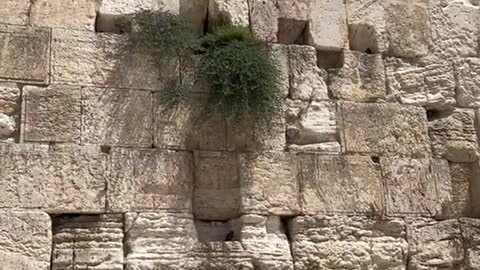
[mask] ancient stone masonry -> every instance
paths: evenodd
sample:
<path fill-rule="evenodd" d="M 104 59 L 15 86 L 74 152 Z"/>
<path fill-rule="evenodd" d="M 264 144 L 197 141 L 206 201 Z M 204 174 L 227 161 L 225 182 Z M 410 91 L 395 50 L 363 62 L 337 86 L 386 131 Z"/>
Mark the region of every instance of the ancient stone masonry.
<path fill-rule="evenodd" d="M 371 270 L 480 270 L 480 35 L 480 1 L 474 0 L 68 0 L 0 0 L 0 270 L 236 270 L 312 270 L 316 269 Z M 171 110 L 161 102 L 161 94 L 173 79 L 193 80 L 199 61 L 175 61 L 158 71 L 144 51 L 123 51 L 129 31 L 135 31 L 132 14 L 144 10 L 167 10 L 187 20 L 199 35 L 225 19 L 236 25 L 248 27 L 261 40 L 267 42 L 280 70 L 284 112 L 272 125 L 268 133 L 250 119 L 234 124 L 219 112 L 202 119 L 201 111 L 208 95 L 208 82 L 195 83 L 194 95 Z"/>

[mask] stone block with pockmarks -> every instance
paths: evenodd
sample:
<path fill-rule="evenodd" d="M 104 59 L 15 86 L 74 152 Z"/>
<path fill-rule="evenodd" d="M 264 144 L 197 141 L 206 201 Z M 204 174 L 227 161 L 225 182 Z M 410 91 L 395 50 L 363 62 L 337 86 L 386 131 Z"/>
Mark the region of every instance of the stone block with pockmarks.
<path fill-rule="evenodd" d="M 5 24 L 27 25 L 29 19 L 28 12 L 29 7 L 31 3 L 30 0 L 3 0 L 0 9 L 0 23 Z"/>
<path fill-rule="evenodd" d="M 457 93 L 456 97 L 459 107 L 480 108 L 480 91 L 478 90 L 480 86 L 480 59 L 476 58 L 463 58 L 454 61 L 454 67 L 455 75 L 457 86 Z"/>
<path fill-rule="evenodd" d="M 94 144 L 145 147 L 151 147 L 153 143 L 153 117 L 152 108 L 153 102 L 151 92 L 109 88 L 97 88 L 87 87 L 82 89 L 82 130 L 81 137 L 83 144 Z"/>
<path fill-rule="evenodd" d="M 46 88 L 31 86 L 27 86 L 23 88 L 24 100 L 24 140 L 28 142 L 72 142 L 79 143 L 81 130 L 81 116 L 82 112 L 81 103 L 81 88 L 73 86 L 63 86 L 57 85 Z"/>
<path fill-rule="evenodd" d="M 95 31 L 96 7 L 96 0 L 59 1 L 55 0 L 33 0 L 29 8 L 30 24 L 35 26 L 39 26 L 57 28 L 76 29 L 86 31 Z"/>
<path fill-rule="evenodd" d="M 153 211 L 166 210 L 180 212 L 191 212 L 191 200 L 193 180 L 193 162 L 191 153 L 183 151 L 173 151 L 158 149 L 147 149 L 113 148 L 110 153 L 109 162 L 110 174 L 107 180 L 108 190 L 107 197 L 108 211 L 116 212 L 133 211 Z"/>
<path fill-rule="evenodd" d="M 0 194 L 0 208 L 38 208 L 53 213 L 88 213 L 103 212 L 105 208 L 105 187 L 106 163 L 107 155 L 102 153 L 99 147 L 82 147 L 67 145 L 58 145 L 54 146 L 22 144 L 0 144 Z"/>
<path fill-rule="evenodd" d="M 480 222 L 478 219 L 462 218 L 460 221 L 460 225 L 465 251 L 464 265 L 465 269 L 480 269 Z"/>
<path fill-rule="evenodd" d="M 51 30 L 46 28 L 37 28 L 9 25 L 0 25 L 0 59 L 0 80 L 44 85 L 49 83 L 50 61 Z"/>
<path fill-rule="evenodd" d="M 371 157 L 355 156 L 335 156 L 307 154 L 300 156 L 300 163 L 302 210 L 304 214 L 331 213 L 368 213 L 374 215 L 379 215 L 384 211 L 383 198 L 384 196 L 380 166 L 372 161 Z"/>
<path fill-rule="evenodd" d="M 341 114 L 343 119 L 344 139 L 343 144 L 347 152 L 356 153 L 371 153 L 388 155 L 411 156 L 428 156 L 430 153 L 430 143 L 428 135 L 427 118 L 426 111 L 422 108 L 411 106 L 402 106 L 394 104 L 364 104 L 344 102 L 341 105 Z"/>
<path fill-rule="evenodd" d="M 51 230 L 51 220 L 48 214 L 37 210 L 8 210 L 2 209 L 0 212 L 0 260 L 2 264 L 0 269 L 11 270 L 9 269 L 24 270 L 34 269 L 43 270 L 50 270 L 51 244 L 52 233 Z"/>
<path fill-rule="evenodd" d="M 17 132 L 19 131 L 18 122 L 20 111 L 20 87 L 13 83 L 0 83 L 0 141 L 4 140 L 8 141 L 12 141 Z"/>
<path fill-rule="evenodd" d="M 217 25 L 221 25 L 223 23 L 228 22 L 235 26 L 248 27 L 249 25 L 249 9 L 248 0 L 239 0 L 235 1 L 227 0 L 215 0 L 209 1 L 208 10 L 208 21 L 211 26 Z"/>
<path fill-rule="evenodd" d="M 307 29 L 308 33 L 308 44 L 313 46 L 317 49 L 327 51 L 340 51 L 346 49 L 348 42 L 348 34 L 347 17 L 345 3 L 346 2 L 334 0 L 322 0 L 318 1 L 310 1 L 309 9 L 310 13 L 309 20 L 309 24 Z"/>
<path fill-rule="evenodd" d="M 451 188 L 448 192 L 448 199 L 443 203 L 441 219 L 450 218 L 469 217 L 473 215 L 472 202 L 473 202 L 472 198 L 477 194 L 474 194 L 474 181 L 476 181 L 475 170 L 475 163 L 458 163 L 450 162 L 449 164 L 451 183 Z"/>

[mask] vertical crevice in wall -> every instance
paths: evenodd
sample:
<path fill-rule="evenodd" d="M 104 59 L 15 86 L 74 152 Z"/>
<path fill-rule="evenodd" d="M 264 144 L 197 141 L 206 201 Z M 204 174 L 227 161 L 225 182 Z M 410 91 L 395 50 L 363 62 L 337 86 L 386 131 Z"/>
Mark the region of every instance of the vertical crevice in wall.
<path fill-rule="evenodd" d="M 289 244 L 290 254 L 292 259 L 292 263 L 295 270 L 296 269 L 294 249 L 293 245 L 295 240 L 293 224 L 294 220 L 297 216 L 281 216 L 280 218 L 281 224 L 281 228 L 283 232 L 286 236 Z"/>
<path fill-rule="evenodd" d="M 32 22 L 31 17 L 34 6 L 35 5 L 37 0 L 29 0 L 29 6 L 27 10 L 27 25 L 32 26 Z"/>

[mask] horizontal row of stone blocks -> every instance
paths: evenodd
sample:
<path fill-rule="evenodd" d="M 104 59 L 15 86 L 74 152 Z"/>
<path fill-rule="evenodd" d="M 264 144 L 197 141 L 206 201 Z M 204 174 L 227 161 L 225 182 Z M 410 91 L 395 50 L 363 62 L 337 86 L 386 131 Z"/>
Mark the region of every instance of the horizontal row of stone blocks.
<path fill-rule="evenodd" d="M 364 217 L 332 216 L 302 216 L 286 219 L 275 216 L 244 215 L 228 223 L 211 223 L 195 220 L 192 215 L 166 212 L 99 215 L 63 215 L 51 217 L 39 210 L 0 210 L 0 259 L 5 269 L 51 269 L 58 270 L 69 269 L 116 270 L 129 269 L 218 270 L 229 269 L 266 270 L 283 269 L 287 270 L 300 269 L 378 269 L 393 270 L 446 268 L 451 269 L 478 269 L 480 264 L 479 241 L 480 225 L 479 220 L 466 218 L 441 221 L 420 218 L 404 219 L 399 218 L 380 220 Z"/>

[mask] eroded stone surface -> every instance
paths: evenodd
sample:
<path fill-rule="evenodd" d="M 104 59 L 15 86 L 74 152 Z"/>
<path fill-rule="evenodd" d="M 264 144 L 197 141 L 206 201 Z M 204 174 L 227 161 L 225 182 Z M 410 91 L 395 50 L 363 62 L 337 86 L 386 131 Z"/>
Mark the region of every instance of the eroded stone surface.
<path fill-rule="evenodd" d="M 209 2 L 208 11 L 208 15 L 209 25 L 219 24 L 226 21 L 236 26 L 249 27 L 249 9 L 248 0 L 213 0 Z"/>
<path fill-rule="evenodd" d="M 0 9 L 0 23 L 22 25 L 26 25 L 28 21 L 28 9 L 30 4 L 30 0 L 6 0 L 2 2 Z"/>
<path fill-rule="evenodd" d="M 480 93 L 479 89 L 480 67 L 480 60 L 476 58 L 465 58 L 454 61 L 455 75 L 457 82 L 457 96 L 456 96 L 458 104 L 461 107 L 477 108 L 480 107 Z"/>
<path fill-rule="evenodd" d="M 31 2 L 29 9 L 30 25 L 57 28 L 77 29 L 80 30 L 93 31 L 95 30 L 96 4 L 95 0 L 58 1 L 56 1 L 58 0 L 36 0 Z"/>
<path fill-rule="evenodd" d="M 456 163 L 450 162 L 449 164 L 451 183 L 451 188 L 448 200 L 445 201 L 442 207 L 442 218 L 450 218 L 467 217 L 472 216 L 472 185 L 476 178 L 475 177 L 474 164 L 470 163 Z"/>
<path fill-rule="evenodd" d="M 347 44 L 348 29 L 346 19 L 346 10 L 344 2 L 333 0 L 325 0 L 321 1 L 311 1 L 309 7 L 310 13 L 308 31 L 308 40 L 309 44 L 320 50 L 337 51 L 344 49 Z"/>
<path fill-rule="evenodd" d="M 478 219 L 471 219 L 463 218 L 459 220 L 463 239 L 466 250 L 464 261 L 464 266 L 468 269 L 475 269 L 480 267 L 480 237 L 479 239 L 480 231 L 480 223 Z"/>

